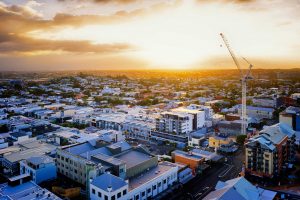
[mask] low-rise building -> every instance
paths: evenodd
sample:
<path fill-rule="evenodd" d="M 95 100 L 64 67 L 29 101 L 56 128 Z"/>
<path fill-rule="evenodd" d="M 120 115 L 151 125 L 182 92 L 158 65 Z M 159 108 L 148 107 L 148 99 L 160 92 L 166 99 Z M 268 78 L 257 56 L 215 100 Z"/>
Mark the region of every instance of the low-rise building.
<path fill-rule="evenodd" d="M 193 147 L 197 146 L 196 147 L 202 146 L 200 145 L 205 141 L 206 137 L 206 132 L 207 132 L 206 128 L 204 128 L 195 132 L 192 132 L 189 137 L 188 145 Z"/>
<path fill-rule="evenodd" d="M 228 136 L 229 135 L 217 135 L 209 137 L 209 147 L 214 148 L 219 148 L 223 145 L 228 145 L 233 143 L 234 141 L 234 139 L 233 138 Z"/>
<path fill-rule="evenodd" d="M 284 123 L 291 127 L 292 129 L 296 131 L 300 131 L 300 109 L 299 107 L 295 107 L 291 106 L 287 108 L 286 109 L 286 110 L 280 113 L 279 118 L 280 123 Z"/>
<path fill-rule="evenodd" d="M 149 199 L 154 197 L 169 188 L 175 183 L 177 182 L 177 178 L 178 166 L 172 163 L 168 162 L 161 162 L 157 166 L 150 168 L 136 176 L 129 179 L 123 179 L 108 173 L 104 173 L 103 175 L 97 177 L 90 182 L 90 196 L 91 200 L 118 200 L 116 199 L 125 200 L 136 200 Z"/>
<path fill-rule="evenodd" d="M 188 152 L 183 151 L 179 150 L 176 150 L 171 153 L 172 157 L 172 160 L 177 163 L 180 163 L 188 165 L 189 168 L 191 168 L 194 175 L 202 172 L 202 168 L 205 160 L 205 158 L 195 154 L 192 151 Z"/>
<path fill-rule="evenodd" d="M 237 138 L 227 135 L 220 134 L 218 135 L 217 135 L 209 137 L 209 147 L 213 148 L 217 151 L 225 153 L 232 153 L 238 150 L 237 146 L 235 144 L 235 139 Z"/>
<path fill-rule="evenodd" d="M 220 133 L 226 135 L 236 136 L 241 134 L 241 132 L 242 120 L 238 120 L 230 121 L 223 120 L 223 121 L 218 122 L 217 127 Z"/>
<path fill-rule="evenodd" d="M 132 147 L 126 142 L 120 142 L 111 144 L 103 141 L 98 141 L 94 146 L 87 142 L 85 143 L 73 145 L 62 149 L 58 149 L 57 154 L 57 161 L 58 172 L 81 184 L 86 185 L 89 178 L 97 176 L 103 172 L 108 171 L 115 175 L 124 179 L 133 177 L 142 172 L 156 165 L 157 165 L 158 160 L 157 156 L 152 155 L 139 146 L 137 147 Z"/>
<path fill-rule="evenodd" d="M 87 143 L 77 144 L 57 149 L 56 161 L 57 171 L 58 173 L 62 174 L 79 183 L 83 185 L 86 185 L 89 179 L 90 178 L 94 176 L 94 177 L 98 175 L 104 171 L 103 166 L 100 164 L 94 163 L 89 160 L 89 155 L 87 155 L 87 152 L 89 152 L 95 149 L 90 143 L 86 142 Z"/>
<path fill-rule="evenodd" d="M 260 120 L 261 119 L 271 119 L 273 118 L 273 114 L 274 110 L 273 108 L 262 107 L 248 106 L 246 111 L 249 118 L 250 117 L 255 118 Z M 238 112 L 241 116 L 241 105 L 238 105 Z"/>
<path fill-rule="evenodd" d="M 237 177 L 239 178 L 232 179 L 225 182 L 219 181 L 215 187 L 215 190 L 211 192 L 205 197 L 204 196 L 204 200 L 213 200 L 211 199 L 218 200 L 232 199 L 239 200 L 252 200 L 256 199 L 263 200 L 272 200 L 276 198 L 277 193 L 272 191 L 266 190 L 253 185 L 243 177 Z"/>
<path fill-rule="evenodd" d="M 123 130 L 126 134 L 127 137 L 129 137 L 148 141 L 150 139 L 151 131 L 151 130 L 155 128 L 155 125 L 154 121 L 143 119 L 137 119 L 133 118 L 135 119 L 126 119 L 126 120 L 123 124 Z"/>
<path fill-rule="evenodd" d="M 19 144 L 17 143 L 23 142 L 29 139 L 29 135 L 25 134 L 27 133 L 19 132 L 13 132 L 15 133 L 10 133 L 10 137 L 14 145 Z"/>
<path fill-rule="evenodd" d="M 6 183 L 0 184 L 0 199 L 7 200 L 39 200 L 46 199 L 57 200 L 61 200 L 61 198 L 60 198 L 46 189 L 42 188 L 32 181 L 28 181 L 28 175 L 26 176 L 21 175 L 17 177 L 10 178 L 8 183 Z"/>
<path fill-rule="evenodd" d="M 92 118 L 91 125 L 101 129 L 109 129 L 121 131 L 126 117 L 126 114 L 122 113 L 103 113 L 99 116 L 95 117 Z"/>
<path fill-rule="evenodd" d="M 277 99 L 276 97 L 268 96 L 260 96 L 258 97 L 254 97 L 253 96 L 252 101 L 255 106 L 262 107 L 276 108 L 277 106 Z"/>
<path fill-rule="evenodd" d="M 54 145 L 50 144 L 40 141 L 35 138 L 31 138 L 23 142 L 19 143 L 18 142 L 18 147 L 19 151 L 13 151 L 9 153 L 3 155 L 2 162 L 2 166 L 5 170 L 4 171 L 11 174 L 18 174 L 20 167 L 19 163 L 20 161 L 28 159 L 35 156 L 50 155 L 54 155 L 57 147 Z"/>
<path fill-rule="evenodd" d="M 44 155 L 45 156 L 38 156 L 32 157 L 22 161 L 20 161 L 20 174 L 29 174 L 31 178 L 36 184 L 40 184 L 42 182 L 50 180 L 56 179 L 57 175 L 56 171 L 56 167 L 54 159 L 48 156 Z"/>

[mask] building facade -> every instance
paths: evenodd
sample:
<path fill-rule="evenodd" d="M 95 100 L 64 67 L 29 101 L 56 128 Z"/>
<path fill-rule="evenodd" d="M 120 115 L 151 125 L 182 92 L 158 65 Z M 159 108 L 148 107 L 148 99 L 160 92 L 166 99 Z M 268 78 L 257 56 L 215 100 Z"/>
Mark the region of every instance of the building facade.
<path fill-rule="evenodd" d="M 81 151 L 79 148 L 83 150 L 89 148 L 90 148 L 88 143 L 86 143 L 86 144 L 78 146 L 78 149 L 76 149 L 76 144 L 74 149 L 70 149 L 66 148 L 57 149 L 56 161 L 57 171 L 58 172 L 75 181 L 83 185 L 86 185 L 90 177 L 93 177 L 103 172 L 103 170 L 102 166 L 94 163 L 87 159 L 87 158 L 80 156 Z"/>
<path fill-rule="evenodd" d="M 127 180 L 118 177 L 108 173 L 104 173 L 103 175 L 97 177 L 90 182 L 90 196 L 91 200 L 141 200 L 150 199 L 156 196 L 171 187 L 175 183 L 177 182 L 177 178 L 178 166 L 172 163 L 168 162 L 164 162 L 158 164 L 158 165 L 145 171 L 138 176 L 136 176 Z"/>
<path fill-rule="evenodd" d="M 295 151 L 294 147 L 295 139 L 295 132 L 284 124 L 276 124 L 265 128 L 255 137 L 249 139 L 245 146 L 246 146 L 245 155 L 246 153 L 245 168 L 246 172 L 252 175 L 263 177 L 269 177 L 278 176 L 284 173 L 284 168 L 287 168 L 287 164 L 292 163 L 295 158 Z"/>
<path fill-rule="evenodd" d="M 190 133 L 193 129 L 193 115 L 188 114 L 184 113 L 167 112 L 163 112 L 160 117 L 156 119 L 156 130 L 161 132 L 178 134 L 180 135 Z"/>
<path fill-rule="evenodd" d="M 56 179 L 57 175 L 55 162 L 54 159 L 48 156 L 40 156 L 36 157 L 32 157 L 26 160 L 20 161 L 20 174 L 29 174 L 31 178 L 36 184 L 40 184 L 42 182 L 50 180 Z"/>

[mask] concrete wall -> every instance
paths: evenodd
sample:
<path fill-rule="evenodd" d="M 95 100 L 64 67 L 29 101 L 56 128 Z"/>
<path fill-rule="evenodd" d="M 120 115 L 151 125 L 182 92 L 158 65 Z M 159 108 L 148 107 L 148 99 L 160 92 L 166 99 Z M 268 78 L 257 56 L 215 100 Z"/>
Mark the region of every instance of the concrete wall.
<path fill-rule="evenodd" d="M 151 158 L 148 160 L 144 162 L 133 167 L 129 168 L 126 169 L 126 177 L 128 178 L 133 177 L 143 172 L 149 168 L 156 166 L 158 163 L 158 158 L 157 156 L 153 156 L 155 157 Z"/>

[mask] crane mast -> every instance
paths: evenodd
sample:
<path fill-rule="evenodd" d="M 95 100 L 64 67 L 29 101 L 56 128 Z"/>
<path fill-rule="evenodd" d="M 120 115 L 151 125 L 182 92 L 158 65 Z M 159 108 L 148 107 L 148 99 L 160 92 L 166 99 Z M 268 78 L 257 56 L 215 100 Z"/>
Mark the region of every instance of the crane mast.
<path fill-rule="evenodd" d="M 248 71 L 244 74 L 236 57 L 228 42 L 228 41 L 223 33 L 219 33 L 222 38 L 234 62 L 237 67 L 238 71 L 239 69 L 241 83 L 242 87 L 242 100 L 241 117 L 242 123 L 241 130 L 241 134 L 246 135 L 247 123 L 246 102 L 247 86 L 247 82 L 250 78 L 251 79 L 250 75 L 253 65 L 250 63 L 244 58 L 243 58 L 249 65 Z"/>

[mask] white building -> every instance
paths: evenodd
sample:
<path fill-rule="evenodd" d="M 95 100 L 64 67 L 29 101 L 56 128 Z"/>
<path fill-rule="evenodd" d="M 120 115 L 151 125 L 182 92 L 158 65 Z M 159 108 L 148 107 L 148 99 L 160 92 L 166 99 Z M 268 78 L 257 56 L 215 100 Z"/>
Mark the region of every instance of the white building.
<path fill-rule="evenodd" d="M 135 138 L 143 140 L 149 140 L 151 132 L 151 130 L 155 128 L 155 120 L 152 118 L 145 118 L 139 117 L 141 118 L 134 117 L 130 117 L 132 118 L 127 117 L 123 125 L 123 130 L 127 135 L 129 137 Z"/>
<path fill-rule="evenodd" d="M 193 122 L 192 129 L 195 130 L 199 129 L 203 127 L 204 127 L 205 123 L 205 112 L 200 110 L 197 110 L 189 109 L 182 107 L 178 107 L 180 108 L 173 109 L 170 111 L 180 113 L 185 113 L 193 116 Z"/>
<path fill-rule="evenodd" d="M 126 180 L 123 179 L 108 173 L 105 173 L 97 177 L 90 182 L 90 199 L 93 200 L 143 200 L 151 198 L 156 196 L 167 189 L 175 183 L 177 179 L 178 166 L 172 163 L 168 162 L 161 162 L 155 168 L 150 169 L 136 177 Z"/>
<path fill-rule="evenodd" d="M 124 113 L 101 113 L 101 115 L 100 116 L 92 117 L 91 125 L 101 129 L 109 129 L 121 131 L 122 129 L 122 127 L 126 117 L 126 114 Z"/>
<path fill-rule="evenodd" d="M 193 132 L 193 122 L 194 116 L 190 114 L 185 113 L 173 112 L 163 112 L 160 117 L 156 119 L 156 130 L 162 132 L 171 133 L 182 134 L 186 134 L 191 132 L 192 130 Z"/>
<path fill-rule="evenodd" d="M 101 94 L 105 94 L 118 95 L 121 93 L 121 89 L 119 88 L 110 88 L 109 86 L 105 86 L 101 92 Z"/>
<path fill-rule="evenodd" d="M 212 118 L 214 113 L 212 108 L 209 106 L 200 105 L 194 104 L 189 104 L 191 105 L 187 106 L 187 109 L 194 110 L 204 111 L 205 113 L 205 120 L 208 120 Z"/>
<path fill-rule="evenodd" d="M 300 93 L 293 93 L 292 95 L 291 93 L 291 98 L 295 100 L 300 99 Z"/>

